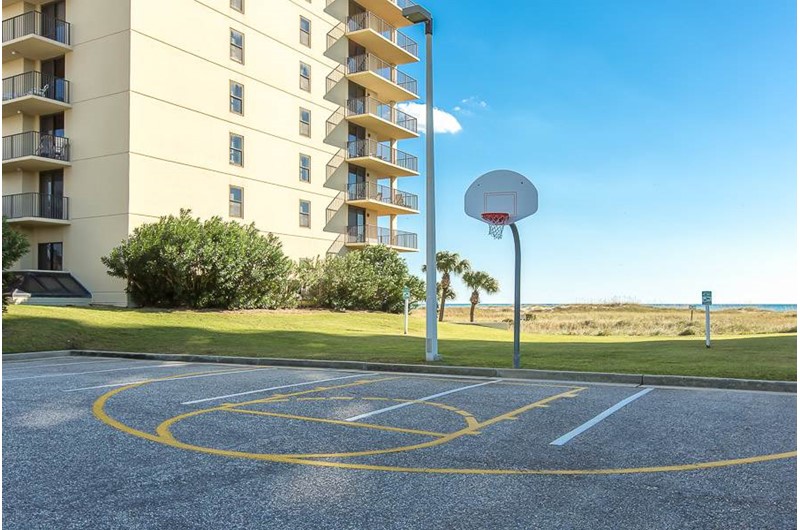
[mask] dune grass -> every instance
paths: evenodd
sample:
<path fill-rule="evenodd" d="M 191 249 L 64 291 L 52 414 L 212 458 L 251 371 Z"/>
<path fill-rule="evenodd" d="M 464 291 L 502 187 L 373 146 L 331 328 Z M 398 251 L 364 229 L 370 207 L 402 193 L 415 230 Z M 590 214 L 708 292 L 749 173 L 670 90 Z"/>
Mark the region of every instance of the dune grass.
<path fill-rule="evenodd" d="M 701 305 L 692 311 L 688 308 L 668 308 L 647 306 L 635 304 L 582 304 L 553 307 L 541 307 L 531 306 L 523 308 L 523 329 L 531 333 L 600 336 L 703 336 L 705 331 L 704 313 Z M 791 333 L 797 331 L 797 312 L 779 312 L 749 308 L 713 311 L 711 320 L 712 334 L 716 336 L 725 335 L 743 335 L 773 333 Z M 478 306 L 476 313 L 476 322 L 510 322 L 513 316 L 513 308 L 506 306 Z M 447 307 L 447 318 L 452 321 L 467 321 L 469 317 L 469 307 Z"/>
<path fill-rule="evenodd" d="M 418 312 L 410 317 L 409 336 L 402 335 L 402 315 L 358 312 L 341 313 L 308 310 L 225 312 L 12 306 L 3 317 L 3 353 L 65 349 L 82 349 L 328 359 L 410 363 L 424 363 L 424 315 Z M 701 337 L 588 336 L 522 333 L 522 368 L 709 376 L 780 380 L 796 380 L 796 333 L 719 337 L 710 350 L 705 348 Z M 511 362 L 511 331 L 446 322 L 440 325 L 440 351 L 444 357 L 440 364 L 498 367 L 509 367 Z"/>

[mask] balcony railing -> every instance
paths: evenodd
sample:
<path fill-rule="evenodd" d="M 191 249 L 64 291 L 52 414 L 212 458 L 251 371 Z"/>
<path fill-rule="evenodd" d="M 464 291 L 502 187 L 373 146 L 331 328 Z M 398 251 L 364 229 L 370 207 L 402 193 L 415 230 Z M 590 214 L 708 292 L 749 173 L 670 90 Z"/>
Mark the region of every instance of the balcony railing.
<path fill-rule="evenodd" d="M 347 190 L 347 200 L 371 200 L 406 208 L 418 210 L 418 198 L 416 195 L 398 190 L 392 190 L 391 187 L 377 184 L 373 182 L 348 183 Z"/>
<path fill-rule="evenodd" d="M 408 7 L 415 4 L 413 1 L 409 0 L 387 0 L 390 2 L 396 5 L 402 9 L 406 7 Z M 326 6 L 330 6 L 335 0 L 326 0 Z"/>
<path fill-rule="evenodd" d="M 69 139 L 64 137 L 57 136 L 49 134 L 41 134 L 37 131 L 31 131 L 3 137 L 3 161 L 7 160 L 19 158 L 27 156 L 36 156 L 58 160 L 69 161 Z"/>
<path fill-rule="evenodd" d="M 390 105 L 381 102 L 375 98 L 367 97 L 360 97 L 348 99 L 346 105 L 346 117 L 368 114 L 371 114 L 397 125 L 412 132 L 417 133 L 417 119 L 401 111 Z"/>
<path fill-rule="evenodd" d="M 2 216 L 10 219 L 14 219 L 30 217 L 63 220 L 69 220 L 69 199 L 63 196 L 38 193 L 23 193 L 19 194 L 7 195 L 2 197 Z"/>
<path fill-rule="evenodd" d="M 398 70 L 393 66 L 377 57 L 371 54 L 363 54 L 349 57 L 348 56 L 346 65 L 347 69 L 347 74 L 352 74 L 362 72 L 372 72 L 387 80 L 412 93 L 417 95 L 417 80 Z"/>
<path fill-rule="evenodd" d="M 393 231 L 387 228 L 370 225 L 359 225 L 355 226 L 348 226 L 346 232 L 346 243 L 353 244 L 363 243 L 366 244 L 383 244 L 388 246 L 392 246 L 413 249 L 417 249 L 417 234 L 413 233 L 395 230 Z"/>
<path fill-rule="evenodd" d="M 418 46 L 416 42 L 371 12 L 364 12 L 350 16 L 347 21 L 347 31 L 352 32 L 367 29 L 371 29 L 407 52 L 418 58 Z"/>
<path fill-rule="evenodd" d="M 38 96 L 66 103 L 70 103 L 69 82 L 65 79 L 34 71 L 27 72 L 3 79 L 3 101 L 30 95 Z"/>
<path fill-rule="evenodd" d="M 399 166 L 411 171 L 417 172 L 417 157 L 370 139 L 362 139 L 348 142 L 347 157 L 350 159 L 364 157 L 375 157 L 385 162 Z"/>
<path fill-rule="evenodd" d="M 32 34 L 44 37 L 67 45 L 71 45 L 71 27 L 69 23 L 63 20 L 45 15 L 36 11 L 31 11 L 3 21 L 2 32 L 3 43 Z"/>

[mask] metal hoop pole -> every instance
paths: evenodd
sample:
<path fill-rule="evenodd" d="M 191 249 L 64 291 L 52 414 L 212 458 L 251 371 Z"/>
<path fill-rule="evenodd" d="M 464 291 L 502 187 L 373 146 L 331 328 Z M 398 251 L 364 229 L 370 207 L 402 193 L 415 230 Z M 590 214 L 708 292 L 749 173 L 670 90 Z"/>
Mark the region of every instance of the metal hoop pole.
<path fill-rule="evenodd" d="M 515 223 L 511 223 L 510 226 L 514 241 L 515 253 L 515 275 L 514 314 L 514 337 L 513 366 L 516 370 L 520 368 L 520 321 L 521 305 L 520 301 L 521 275 L 521 255 L 519 234 Z"/>

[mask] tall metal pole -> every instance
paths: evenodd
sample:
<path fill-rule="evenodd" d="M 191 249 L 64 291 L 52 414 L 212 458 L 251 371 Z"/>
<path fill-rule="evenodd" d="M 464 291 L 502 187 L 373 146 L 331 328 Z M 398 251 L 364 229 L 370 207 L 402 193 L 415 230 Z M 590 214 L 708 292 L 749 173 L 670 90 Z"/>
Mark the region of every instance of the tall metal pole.
<path fill-rule="evenodd" d="M 521 304 L 520 300 L 521 280 L 521 257 L 519 233 L 515 224 L 511 222 L 510 227 L 514 240 L 515 254 L 514 305 L 514 335 L 513 368 L 520 369 L 520 322 Z"/>
<path fill-rule="evenodd" d="M 705 303 L 705 344 L 707 348 L 711 348 L 710 325 L 710 305 Z"/>
<path fill-rule="evenodd" d="M 433 93 L 433 64 L 432 54 L 433 21 L 430 19 L 425 22 L 426 46 L 426 361 L 435 361 L 440 359 L 438 352 L 437 294 L 436 283 L 437 272 L 436 265 L 435 198 L 434 161 Z"/>

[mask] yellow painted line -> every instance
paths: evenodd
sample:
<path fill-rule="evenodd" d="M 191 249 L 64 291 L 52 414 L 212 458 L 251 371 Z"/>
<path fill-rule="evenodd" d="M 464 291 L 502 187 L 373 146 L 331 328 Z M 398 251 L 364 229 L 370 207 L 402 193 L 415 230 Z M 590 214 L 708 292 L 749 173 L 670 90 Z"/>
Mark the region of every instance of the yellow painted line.
<path fill-rule="evenodd" d="M 360 398 L 348 397 L 344 398 L 335 396 L 327 397 L 297 398 L 297 401 L 323 401 L 344 399 L 349 400 L 357 399 L 362 400 L 368 400 L 391 401 L 404 403 L 409 402 L 416 402 L 412 399 L 406 399 L 382 397 L 358 397 Z M 449 405 L 428 401 L 419 403 L 419 404 L 433 407 L 456 413 L 464 417 L 467 425 L 477 424 L 475 417 L 470 413 Z M 401 429 L 400 432 L 404 432 L 425 434 L 435 436 L 445 436 L 446 433 L 438 433 L 434 432 L 405 429 Z M 305 419 L 310 421 L 321 420 L 318 418 L 283 414 L 283 417 L 294 419 Z M 334 421 L 339 424 L 346 425 L 350 425 L 354 424 L 373 427 L 375 425 L 353 422 L 349 422 L 338 420 L 325 420 L 328 421 Z M 270 403 L 279 402 L 286 402 L 290 400 L 282 399 L 280 400 L 270 400 Z M 384 426 L 378 426 L 382 429 L 387 430 L 394 430 L 397 428 L 391 428 Z M 277 413 L 262 413 L 268 415 L 281 416 Z M 471 434 L 480 434 L 476 432 Z"/>
<path fill-rule="evenodd" d="M 766 462 L 797 457 L 797 451 L 781 453 L 700 463 L 644 467 L 623 468 L 587 469 L 544 469 L 540 470 L 526 469 L 480 469 L 458 468 L 422 468 L 357 464 L 288 458 L 279 461 L 311 466 L 377 471 L 441 474 L 498 475 L 606 475 L 654 473 L 692 471 Z"/>
<path fill-rule="evenodd" d="M 160 439 L 177 442 L 169 430 L 170 426 L 185 419 L 215 411 L 226 410 L 231 410 L 248 405 L 268 403 L 284 398 L 293 397 L 330 390 L 348 388 L 390 380 L 397 378 L 383 378 L 381 379 L 367 379 L 350 383 L 328 387 L 318 387 L 314 389 L 300 391 L 289 394 L 278 394 L 264 398 L 242 402 L 224 404 L 206 409 L 202 409 L 185 413 L 171 418 L 163 422 L 157 427 L 156 432 Z"/>
<path fill-rule="evenodd" d="M 277 399 L 288 398 L 331 390 L 335 390 L 359 386 L 397 379 L 397 377 L 387 377 L 389 378 L 371 379 L 367 379 L 345 384 L 326 387 L 317 387 L 312 389 L 286 394 L 276 394 L 263 398 L 243 402 L 229 403 L 224 404 L 219 407 L 214 407 L 197 411 L 188 414 L 196 415 L 197 412 L 210 411 L 220 408 L 231 408 L 253 404 L 268 403 Z"/>
<path fill-rule="evenodd" d="M 335 397 L 313 397 L 297 398 L 297 401 L 316 401 L 335 400 L 344 401 L 356 399 L 353 397 L 337 396 Z"/>
<path fill-rule="evenodd" d="M 111 390 L 96 400 L 93 406 L 93 413 L 102 422 L 124 433 L 163 444 L 174 448 L 221 456 L 273 462 L 343 469 L 396 472 L 440 474 L 497 475 L 605 475 L 651 473 L 690 471 L 760 463 L 797 457 L 797 451 L 784 452 L 750 457 L 686 464 L 624 468 L 584 469 L 486 469 L 454 468 L 434 468 L 370 465 L 308 459 L 295 455 L 291 456 L 285 455 L 250 453 L 198 446 L 181 442 L 171 437 L 159 436 L 132 428 L 109 416 L 104 409 L 110 398 L 124 391 L 146 383 L 137 383 L 132 385 Z M 519 413 L 521 409 L 489 420 L 501 421 Z M 224 408 L 219 407 L 208 411 Z"/>
<path fill-rule="evenodd" d="M 510 416 L 515 416 L 533 408 L 539 404 L 548 403 L 579 391 L 571 388 L 571 390 L 552 396 L 502 415 L 490 419 L 451 433 L 436 439 L 411 445 L 381 449 L 345 452 L 341 453 L 317 453 L 280 455 L 299 459 L 318 458 L 348 458 L 360 456 L 370 456 L 411 451 L 438 446 L 452 441 L 465 435 L 473 434 L 477 430 L 506 419 Z M 179 415 L 162 422 L 156 429 L 157 434 L 163 439 L 167 439 L 171 441 L 177 441 L 170 431 L 170 427 L 176 423 L 190 417 L 209 412 L 219 408 L 213 408 Z"/>
<path fill-rule="evenodd" d="M 280 413 L 257 411 L 238 408 L 225 410 L 228 412 L 232 412 L 257 415 L 266 416 L 270 416 L 288 419 L 299 420 L 332 424 L 350 427 L 366 428 L 386 431 L 437 437 L 442 437 L 447 434 L 428 431 L 385 426 L 381 425 L 363 423 L 312 417 L 302 416 Z"/>
<path fill-rule="evenodd" d="M 105 411 L 105 405 L 109 399 L 115 395 L 127 390 L 135 388 L 149 383 L 174 379 L 215 372 L 216 373 L 220 371 L 208 371 L 204 372 L 197 372 L 152 379 L 145 381 L 134 383 L 123 387 L 119 387 L 107 392 L 98 398 L 93 405 L 93 414 L 102 422 L 124 432 L 156 442 L 163 443 L 161 439 L 155 435 L 134 429 L 109 416 Z"/>

